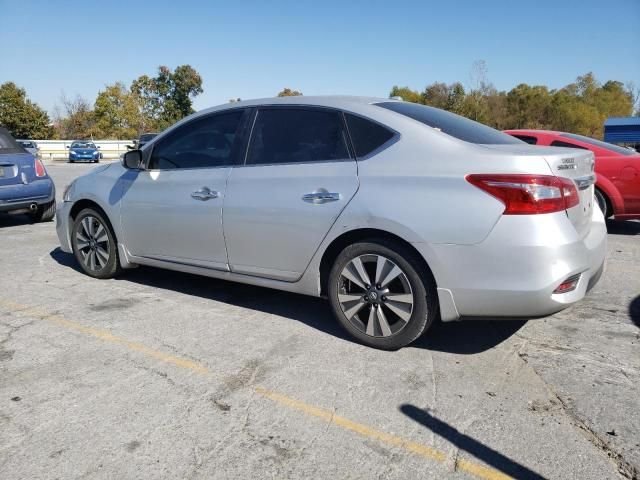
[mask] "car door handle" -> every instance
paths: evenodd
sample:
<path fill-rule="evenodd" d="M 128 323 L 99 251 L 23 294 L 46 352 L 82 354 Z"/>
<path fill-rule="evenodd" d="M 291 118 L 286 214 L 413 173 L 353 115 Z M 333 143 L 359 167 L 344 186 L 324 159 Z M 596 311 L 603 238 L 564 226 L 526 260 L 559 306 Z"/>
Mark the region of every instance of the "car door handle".
<path fill-rule="evenodd" d="M 195 191 L 191 193 L 191 197 L 198 200 L 204 201 L 220 197 L 219 196 L 219 192 L 211 190 L 207 187 L 202 187 L 202 189 Z"/>
<path fill-rule="evenodd" d="M 302 196 L 302 200 L 308 203 L 318 204 L 322 204 L 326 203 L 340 200 L 341 196 L 339 193 L 328 192 L 327 190 L 323 189 L 318 189 L 317 191 L 305 194 Z"/>

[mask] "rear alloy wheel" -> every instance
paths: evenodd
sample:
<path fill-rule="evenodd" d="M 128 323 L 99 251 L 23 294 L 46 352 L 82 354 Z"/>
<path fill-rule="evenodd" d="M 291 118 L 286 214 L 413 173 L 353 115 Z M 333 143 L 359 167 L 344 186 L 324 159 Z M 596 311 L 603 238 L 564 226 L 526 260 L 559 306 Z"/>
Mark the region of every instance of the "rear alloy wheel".
<path fill-rule="evenodd" d="M 115 237 L 108 223 L 99 212 L 89 208 L 80 212 L 75 219 L 71 237 L 74 254 L 83 271 L 94 278 L 113 278 L 120 270 L 117 248 Z"/>
<path fill-rule="evenodd" d="M 431 324 L 437 312 L 437 304 L 435 300 L 435 288 L 429 272 L 424 272 L 412 253 L 405 250 L 384 240 L 368 243 L 358 243 L 346 248 L 338 257 L 330 275 L 329 293 L 334 313 L 345 329 L 363 343 L 380 349 L 396 349 L 407 345 L 424 333 Z"/>
<path fill-rule="evenodd" d="M 605 219 L 609 218 L 610 214 L 607 200 L 605 196 L 600 190 L 596 188 L 594 192 L 594 195 L 597 202 L 600 208 L 603 213 Z"/>

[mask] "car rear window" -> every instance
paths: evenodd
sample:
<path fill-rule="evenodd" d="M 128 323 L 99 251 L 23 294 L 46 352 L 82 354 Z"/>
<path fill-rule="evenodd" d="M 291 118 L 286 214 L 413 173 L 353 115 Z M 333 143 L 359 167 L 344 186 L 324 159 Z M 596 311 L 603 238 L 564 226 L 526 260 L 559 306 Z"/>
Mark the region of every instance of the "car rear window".
<path fill-rule="evenodd" d="M 636 155 L 632 150 L 602 141 L 597 140 L 592 138 L 580 135 L 568 133 L 565 133 L 560 136 L 567 138 L 579 141 L 601 148 L 620 154 L 627 156 Z"/>
<path fill-rule="evenodd" d="M 443 110 L 414 103 L 393 101 L 377 103 L 376 105 L 401 114 L 411 118 L 456 138 L 470 143 L 491 145 L 506 144 L 519 144 L 524 143 L 518 139 L 490 127 L 450 112 Z"/>
<path fill-rule="evenodd" d="M 0 127 L 0 154 L 22 153 L 26 152 L 22 146 L 17 142 L 5 128 Z"/>
<path fill-rule="evenodd" d="M 550 143 L 550 146 L 561 147 L 572 148 L 588 150 L 586 147 L 580 146 L 572 143 L 556 140 L 555 140 Z"/>
<path fill-rule="evenodd" d="M 345 114 L 348 130 L 355 149 L 356 157 L 360 158 L 368 155 L 382 146 L 394 136 L 393 132 L 379 124 L 364 118 L 350 114 Z"/>
<path fill-rule="evenodd" d="M 524 142 L 532 145 L 536 145 L 538 141 L 537 137 L 533 136 L 516 134 L 510 134 L 514 137 Z"/>

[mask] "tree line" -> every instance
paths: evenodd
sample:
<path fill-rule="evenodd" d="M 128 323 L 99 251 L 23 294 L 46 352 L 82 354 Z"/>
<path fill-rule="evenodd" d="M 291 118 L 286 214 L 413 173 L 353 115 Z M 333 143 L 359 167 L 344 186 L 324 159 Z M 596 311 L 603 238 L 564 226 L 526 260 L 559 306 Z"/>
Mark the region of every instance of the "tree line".
<path fill-rule="evenodd" d="M 546 86 L 522 83 L 508 91 L 498 91 L 487 78 L 487 70 L 484 61 L 474 63 L 467 88 L 460 81 L 450 84 L 435 82 L 428 85 L 422 91 L 395 86 L 391 89 L 390 96 L 398 96 L 407 101 L 444 109 L 502 130 L 509 129 L 533 129 L 556 130 L 579 134 L 602 139 L 604 121 L 609 117 L 625 117 L 634 114 L 640 115 L 640 89 L 634 84 L 611 80 L 600 83 L 591 72 L 578 77 L 576 81 L 558 89 L 550 89 Z"/>
<path fill-rule="evenodd" d="M 58 139 L 132 139 L 146 132 L 159 132 L 193 112 L 192 100 L 203 92 L 201 75 L 190 65 L 181 65 L 172 70 L 165 66 L 160 66 L 155 76 L 142 75 L 129 85 L 119 82 L 109 85 L 99 92 L 93 104 L 79 95 L 70 98 L 63 94 L 54 110 L 53 119 L 41 108 L 29 99 L 25 90 L 12 82 L 0 84 L 0 124 L 6 127 L 17 138 Z M 444 109 L 500 129 L 527 128 L 559 130 L 601 138 L 604 120 L 611 116 L 630 116 L 636 107 L 636 114 L 640 115 L 640 90 L 634 85 L 611 80 L 601 84 L 591 72 L 578 77 L 576 81 L 560 89 L 550 89 L 546 86 L 521 84 L 508 91 L 498 91 L 487 78 L 486 64 L 482 61 L 474 63 L 468 84 L 433 82 L 420 91 L 394 85 L 389 96 L 399 96 L 404 100 Z M 292 96 L 303 95 L 301 91 L 285 88 L 276 96 Z M 239 97 L 229 102 L 241 101 Z"/>

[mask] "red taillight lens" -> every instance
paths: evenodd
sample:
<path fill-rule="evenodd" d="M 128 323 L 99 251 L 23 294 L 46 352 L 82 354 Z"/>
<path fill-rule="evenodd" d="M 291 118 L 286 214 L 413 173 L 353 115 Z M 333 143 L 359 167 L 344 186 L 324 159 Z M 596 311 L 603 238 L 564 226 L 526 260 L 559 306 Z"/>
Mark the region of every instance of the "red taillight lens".
<path fill-rule="evenodd" d="M 44 166 L 40 159 L 35 158 L 35 173 L 37 177 L 43 177 L 46 175 L 46 171 Z"/>
<path fill-rule="evenodd" d="M 506 205 L 503 214 L 508 215 L 551 213 L 565 210 L 579 204 L 578 192 L 573 181 L 567 179 L 549 175 L 505 174 L 471 174 L 466 176 L 466 180 L 470 183 L 493 196 Z"/>

